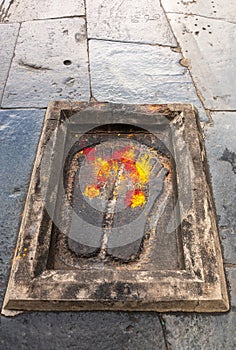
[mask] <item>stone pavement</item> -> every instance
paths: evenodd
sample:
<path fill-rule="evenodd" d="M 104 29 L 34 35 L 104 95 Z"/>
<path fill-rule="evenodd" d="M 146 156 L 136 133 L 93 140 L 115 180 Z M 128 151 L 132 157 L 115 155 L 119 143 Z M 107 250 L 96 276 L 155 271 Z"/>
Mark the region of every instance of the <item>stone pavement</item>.
<path fill-rule="evenodd" d="M 236 142 L 236 6 L 234 0 L 160 0 L 86 0 L 84 4 L 82 0 L 42 0 L 0 0 L 0 104 L 0 165 L 1 202 L 0 223 L 0 291 L 2 300 L 6 286 L 17 233 L 44 113 L 48 102 L 55 99 L 87 101 L 92 97 L 99 101 L 138 103 L 189 102 L 195 104 L 199 110 L 205 135 L 208 158 L 219 225 L 220 235 L 231 302 L 231 310 L 226 314 L 168 314 L 112 312 L 26 313 L 13 318 L 0 317 L 0 350 L 25 349 L 157 349 L 205 349 L 236 349 Z"/>

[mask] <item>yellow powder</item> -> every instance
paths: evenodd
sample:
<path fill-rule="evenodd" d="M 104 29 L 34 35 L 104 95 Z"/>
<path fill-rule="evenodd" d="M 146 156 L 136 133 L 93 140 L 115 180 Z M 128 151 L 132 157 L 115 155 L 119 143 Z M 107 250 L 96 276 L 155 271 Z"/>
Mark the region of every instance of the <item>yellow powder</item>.
<path fill-rule="evenodd" d="M 133 149 L 128 149 L 130 150 L 125 151 L 123 155 L 123 158 L 125 158 L 129 160 L 134 160 L 135 156 L 134 151 Z"/>
<path fill-rule="evenodd" d="M 144 184 L 148 182 L 149 177 L 151 170 L 151 165 L 149 163 L 148 156 L 143 156 L 141 159 L 137 160 L 136 164 L 136 168 L 139 176 L 139 180 L 141 184 Z"/>
<path fill-rule="evenodd" d="M 87 197 L 91 198 L 95 198 L 95 197 L 99 196 L 100 192 L 99 188 L 95 185 L 88 185 L 85 190 L 84 193 Z"/>
<path fill-rule="evenodd" d="M 146 203 L 146 199 L 144 194 L 143 192 L 139 192 L 139 193 L 134 194 L 132 198 L 131 199 L 131 207 L 134 208 L 138 206 L 141 206 L 145 204 Z"/>
<path fill-rule="evenodd" d="M 101 167 L 102 168 L 106 169 L 107 167 L 108 169 L 109 165 L 108 161 L 105 160 L 101 158 L 97 158 L 95 161 L 95 164 L 98 168 L 99 166 L 99 171 Z"/>

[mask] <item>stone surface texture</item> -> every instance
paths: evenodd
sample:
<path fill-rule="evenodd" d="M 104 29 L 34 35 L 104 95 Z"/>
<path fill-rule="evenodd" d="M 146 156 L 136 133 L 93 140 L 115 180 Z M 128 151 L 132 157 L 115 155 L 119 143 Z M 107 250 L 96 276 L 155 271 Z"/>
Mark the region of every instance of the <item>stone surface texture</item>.
<path fill-rule="evenodd" d="M 15 247 L 16 235 L 21 217 L 22 212 L 30 175 L 35 154 L 38 139 L 41 129 L 44 110 L 0 110 L 0 165 L 0 173 L 1 203 L 4 204 L 0 212 L 0 295 L 2 299 L 6 286 L 6 276 L 8 275 L 10 264 L 10 259 Z"/>
<path fill-rule="evenodd" d="M 200 111 L 201 116 L 204 120 L 205 115 L 197 96 L 195 89 L 187 69 L 180 64 L 181 54 L 173 51 L 168 47 L 164 47 L 145 45 L 123 43 L 95 40 L 90 40 L 90 60 L 91 78 L 92 94 L 95 99 L 102 101 L 126 103 L 170 103 L 178 102 L 193 103 Z"/>
<path fill-rule="evenodd" d="M 44 19 L 48 19 L 64 17 L 77 16 L 83 16 L 85 13 L 84 0 L 67 0 L 65 5 L 65 1 L 61 0 L 50 0 L 52 1 L 42 0 L 39 1 L 35 0 L 23 0 L 25 1 L 18 0 L 14 1 L 6 0 L 0 0 L 0 17 L 1 21 L 8 22 L 22 22 L 31 20 Z"/>
<path fill-rule="evenodd" d="M 167 315 L 163 317 L 166 325 L 166 334 L 168 341 L 169 348 L 172 350 L 198 350 L 203 349 L 216 350 L 214 349 L 221 350 L 228 349 L 232 350 L 236 348 L 236 341 L 235 322 L 236 314 L 235 310 L 236 304 L 235 305 L 236 283 L 236 269 L 227 269 L 227 273 L 229 284 L 229 289 L 231 292 L 232 311 L 224 315 L 208 315 L 204 314 L 198 315 L 195 314 Z"/>
<path fill-rule="evenodd" d="M 133 313 L 111 312 L 104 313 L 100 312 L 85 312 L 75 313 L 70 312 L 68 313 L 39 313 L 19 315 L 13 319 L 6 318 L 2 318 L 1 323 L 0 336 L 0 348 L 6 350 L 20 349 L 23 350 L 33 350 L 78 349 L 85 350 L 93 349 L 106 350 L 110 349 L 119 350 L 141 350 L 145 349 L 150 350 L 166 350 L 161 324 L 156 313 Z M 17 348 L 14 346 L 18 344 Z"/>
<path fill-rule="evenodd" d="M 196 314 L 188 315 L 165 316 L 164 319 L 166 321 L 167 329 L 167 333 L 166 333 L 170 350 L 197 350 L 201 349 L 216 350 L 214 349 L 221 350 L 227 349 L 234 350 L 236 346 L 235 327 L 234 328 L 236 313 L 232 312 L 226 315 L 216 315 L 208 316 L 203 314 L 197 316 Z"/>
<path fill-rule="evenodd" d="M 15 53 L 6 87 L 2 105 L 4 107 L 46 107 L 49 101 L 55 99 L 88 100 L 90 95 L 89 90 L 88 67 L 85 20 L 81 18 L 66 19 L 28 22 L 23 23 L 21 27 L 16 47 Z"/>
<path fill-rule="evenodd" d="M 210 172 L 212 176 L 213 191 L 215 199 L 215 203 L 219 220 L 219 225 L 221 240 L 223 246 L 225 262 L 229 264 L 236 264 L 236 217 L 235 213 L 236 193 L 236 112 L 216 112 L 212 114 L 214 127 L 208 127 L 206 133 L 206 144 L 208 159 L 210 167 Z"/>
<path fill-rule="evenodd" d="M 1 46 L 0 55 L 1 68 L 0 71 L 0 102 L 1 100 L 5 84 L 7 78 L 14 52 L 15 45 L 19 29 L 19 24 L 0 24 L 0 48 Z M 6 36 L 9 39 L 5 40 Z"/>
<path fill-rule="evenodd" d="M 0 0 L 0 22 L 17 21 L 14 25 L 0 24 L 1 63 L 0 76 L 0 95 L 4 94 L 4 104 L 10 110 L 0 110 L 0 125 L 1 149 L 0 157 L 1 203 L 0 223 L 1 239 L 0 257 L 1 299 L 6 287 L 17 233 L 44 112 L 39 110 L 13 110 L 16 106 L 23 107 L 46 106 L 51 99 L 63 97 L 70 101 L 71 95 L 77 100 L 90 98 L 89 86 L 90 82 L 89 65 L 91 65 L 93 92 L 97 99 L 129 103 L 149 100 L 175 102 L 177 97 L 183 102 L 191 101 L 200 109 L 199 95 L 206 108 L 223 111 L 211 113 L 214 123 L 206 128 L 206 146 L 213 186 L 213 193 L 217 210 L 224 261 L 226 265 L 232 310 L 226 314 L 165 314 L 161 317 L 155 313 L 94 312 L 90 313 L 25 313 L 14 318 L 0 317 L 0 350 L 89 349 L 119 349 L 214 350 L 236 350 L 236 327 L 235 222 L 236 213 L 234 164 L 235 160 L 235 113 L 224 111 L 231 109 L 235 112 L 235 32 L 236 12 L 234 0 L 160 0 L 170 23 L 164 21 L 163 11 L 156 2 L 134 0 L 126 7 L 120 0 L 119 16 L 110 15 L 111 3 L 119 4 L 113 1 L 107 2 L 85 0 L 85 7 L 81 0 L 58 1 Z M 101 41 L 91 40 L 89 61 L 87 54 L 85 20 L 91 36 Z M 121 43 L 107 44 L 108 40 L 140 41 L 139 45 Z M 21 24 L 22 28 L 16 52 L 14 48 L 20 22 L 29 21 Z M 182 53 L 176 54 L 169 48 L 160 45 L 175 46 L 175 38 L 180 46 L 171 49 Z M 147 16 L 154 3 L 153 19 Z M 100 18 L 107 23 L 95 23 L 94 18 Z M 64 60 L 72 60 L 72 65 L 63 65 Z M 188 69 L 182 69 L 178 60 L 183 57 L 182 64 Z M 21 66 L 18 60 L 28 63 L 27 67 Z M 87 17 L 77 18 L 85 13 L 87 7 Z M 177 38 L 171 37 L 170 27 Z M 135 15 L 139 22 L 131 22 Z M 49 68 L 52 70 L 41 70 L 37 67 Z M 190 69 L 194 82 L 190 78 L 188 68 Z M 36 86 L 40 87 L 41 91 L 34 91 Z M 98 35 L 105 35 L 106 42 Z M 159 23 L 160 33 L 155 31 Z M 75 92 L 69 85 L 74 83 Z M 15 62 L 11 65 L 13 54 Z M 203 108 L 201 115 L 205 116 Z M 53 21 L 49 18 L 58 18 Z"/>
<path fill-rule="evenodd" d="M 174 38 L 159 0 L 140 0 L 135 2 L 131 0 L 126 1 L 114 0 L 116 1 L 104 0 L 87 0 L 88 37 L 91 38 L 132 42 L 167 45 L 172 46 L 176 46 L 176 41 Z"/>
<path fill-rule="evenodd" d="M 173 12 L 186 14 L 190 14 L 190 15 L 194 14 L 199 15 L 205 17 L 210 17 L 214 18 L 218 20 L 224 19 L 228 21 L 234 22 L 236 21 L 235 2 L 234 0 L 227 0 L 223 2 L 222 0 L 178 0 L 180 1 L 172 0 L 160 0 L 166 12 Z"/>
<path fill-rule="evenodd" d="M 236 99 L 235 95 L 236 85 L 236 24 L 225 21 L 196 16 L 187 16 L 179 14 L 168 14 L 173 30 L 179 42 L 185 56 L 190 62 L 190 70 L 196 85 L 200 92 L 205 107 L 209 109 L 220 110 L 234 110 L 236 107 Z"/>

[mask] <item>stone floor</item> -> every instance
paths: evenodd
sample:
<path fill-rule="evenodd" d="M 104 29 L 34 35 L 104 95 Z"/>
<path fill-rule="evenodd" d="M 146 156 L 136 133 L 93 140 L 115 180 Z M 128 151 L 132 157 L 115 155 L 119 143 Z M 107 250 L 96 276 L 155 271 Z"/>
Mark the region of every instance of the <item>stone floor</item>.
<path fill-rule="evenodd" d="M 2 209 L 0 213 L 0 291 L 2 300 L 6 287 L 19 224 L 44 113 L 48 102 L 54 99 L 62 99 L 84 101 L 94 98 L 99 101 L 134 103 L 190 102 L 197 105 L 204 129 L 213 190 L 219 223 L 220 235 L 232 309 L 226 314 L 170 314 L 114 312 L 48 313 L 26 313 L 13 318 L 0 317 L 0 350 L 27 349 L 157 349 L 182 350 L 236 349 L 236 130 L 236 6 L 234 0 L 178 0 L 112 0 L 66 0 L 39 0 L 0 0 L 0 136 L 0 198 Z"/>

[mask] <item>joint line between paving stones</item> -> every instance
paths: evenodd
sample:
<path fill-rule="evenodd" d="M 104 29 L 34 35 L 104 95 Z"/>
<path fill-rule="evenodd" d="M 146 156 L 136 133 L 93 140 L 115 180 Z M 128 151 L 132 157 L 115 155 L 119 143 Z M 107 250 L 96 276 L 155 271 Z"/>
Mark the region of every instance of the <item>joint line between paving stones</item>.
<path fill-rule="evenodd" d="M 14 106 L 10 107 L 6 107 L 0 108 L 1 111 L 16 110 L 45 110 L 46 112 L 47 107 L 36 107 L 32 106 L 28 107 L 17 107 Z"/>
<path fill-rule="evenodd" d="M 166 350 L 171 350 L 170 347 L 169 343 L 167 339 L 167 334 L 166 329 L 165 322 L 161 314 L 159 314 L 158 317 L 162 328 L 164 340 L 166 348 Z"/>
<path fill-rule="evenodd" d="M 188 16 L 194 16 L 203 18 L 212 20 L 216 20 L 225 22 L 233 24 L 236 24 L 236 22 L 234 21 L 228 20 L 224 18 L 220 18 L 208 16 L 202 15 L 200 14 L 190 13 L 169 11 L 165 13 L 168 14 L 174 14 Z"/>
<path fill-rule="evenodd" d="M 210 109 L 205 108 L 204 103 L 203 104 L 204 99 L 195 82 L 191 71 L 187 66 L 187 69 L 191 78 L 193 85 L 195 89 L 196 94 L 201 104 L 203 109 L 204 109 L 207 116 L 210 121 L 212 120 L 209 110 Z M 178 42 L 180 48 L 180 52 L 183 58 L 185 58 L 185 56 L 184 56 L 182 48 L 179 42 L 177 41 L 177 44 Z M 175 39 L 177 40 L 177 38 Z"/>
<path fill-rule="evenodd" d="M 40 18 L 24 20 L 20 22 L 15 21 L 11 22 L 7 22 L 6 24 L 22 23 L 35 22 L 39 21 L 39 22 L 43 21 L 52 20 L 69 19 L 78 18 L 85 18 L 85 15 L 73 15 L 69 16 L 54 17 L 44 18 Z"/>
<path fill-rule="evenodd" d="M 203 109 L 204 109 L 207 116 L 210 121 L 211 121 L 211 118 L 209 110 L 205 108 L 203 101 L 203 98 L 201 94 L 196 85 L 190 70 L 187 66 L 187 68 L 189 73 L 194 87 L 195 89 L 196 94 L 201 104 Z M 183 58 L 185 58 L 182 48 L 172 28 L 172 26 L 167 16 L 166 17 L 168 22 L 174 37 L 177 43 L 177 47 L 179 47 L 180 51 L 181 54 Z M 166 13 L 171 13 L 169 12 L 165 12 L 165 10 L 163 6 L 162 5 L 162 1 L 160 0 L 160 3 L 162 7 L 165 14 L 166 16 Z"/>
<path fill-rule="evenodd" d="M 21 23 L 19 23 L 19 26 L 18 31 L 16 36 L 15 45 L 14 43 L 13 53 L 10 61 L 9 68 L 7 72 L 7 74 L 3 88 L 3 91 L 0 103 L 0 108 L 2 105 L 2 104 L 5 92 L 6 85 L 8 80 L 12 64 L 13 60 L 15 56 L 15 52 L 18 39 L 21 27 Z"/>
<path fill-rule="evenodd" d="M 165 16 L 166 20 L 169 25 L 170 30 L 172 34 L 176 41 L 177 47 L 179 47 L 179 44 L 174 34 L 174 32 L 171 25 L 170 26 L 170 22 L 165 10 L 163 4 L 162 5 L 162 0 L 160 0 L 159 3 L 160 3 L 160 7 L 162 8 L 164 16 Z"/>
<path fill-rule="evenodd" d="M 175 46 L 169 45 L 160 44 L 156 43 L 157 44 L 148 43 L 133 41 L 127 41 L 111 39 L 91 37 L 87 39 L 90 40 L 104 41 L 108 42 L 121 43 L 128 44 L 143 45 L 156 46 L 170 48 L 176 49 L 176 44 Z"/>
<path fill-rule="evenodd" d="M 89 46 L 88 29 L 87 13 L 87 9 L 86 0 L 84 0 L 85 14 L 85 24 L 86 30 L 87 46 L 88 63 L 88 67 L 89 83 L 90 96 L 90 100 L 91 100 L 93 96 L 92 91 L 92 87 L 91 74 L 90 57 Z"/>
<path fill-rule="evenodd" d="M 227 268 L 236 268 L 236 263 L 224 263 L 224 267 Z"/>
<path fill-rule="evenodd" d="M 214 121 L 211 115 L 211 110 L 208 109 L 204 107 L 203 103 L 200 99 L 201 104 L 202 104 L 208 118 L 208 121 L 204 123 L 207 125 L 213 126 L 214 125 Z M 193 80 L 191 73 L 190 75 Z M 195 88 L 196 90 L 196 87 Z"/>
<path fill-rule="evenodd" d="M 228 110 L 224 109 L 208 109 L 211 113 L 218 112 L 226 112 L 224 113 L 230 112 L 228 113 L 232 112 L 236 112 L 236 109 L 226 109 Z"/>

